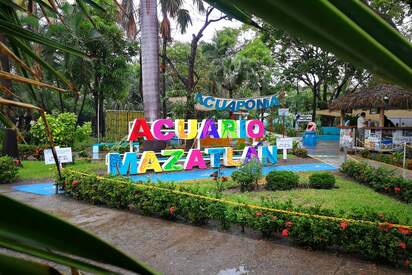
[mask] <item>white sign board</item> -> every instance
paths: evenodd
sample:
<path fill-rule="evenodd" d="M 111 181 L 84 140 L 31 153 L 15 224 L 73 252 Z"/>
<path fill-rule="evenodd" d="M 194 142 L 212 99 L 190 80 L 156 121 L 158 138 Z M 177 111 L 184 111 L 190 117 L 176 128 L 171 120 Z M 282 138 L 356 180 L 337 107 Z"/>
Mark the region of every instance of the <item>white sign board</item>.
<path fill-rule="evenodd" d="M 293 149 L 293 138 L 278 138 L 276 142 L 277 148 L 280 149 Z"/>
<path fill-rule="evenodd" d="M 279 108 L 278 111 L 279 116 L 287 116 L 289 113 L 289 109 L 287 108 Z"/>
<path fill-rule="evenodd" d="M 299 122 L 311 122 L 312 120 L 312 115 L 310 114 L 301 114 L 297 120 Z"/>
<path fill-rule="evenodd" d="M 58 147 L 54 148 L 56 149 L 57 156 L 60 163 L 70 163 L 73 161 L 72 158 L 72 152 L 71 147 L 62 148 Z M 51 164 L 55 164 L 55 161 L 51 149 L 46 149 L 48 150 L 44 150 L 44 155 L 45 163 L 46 165 Z"/>

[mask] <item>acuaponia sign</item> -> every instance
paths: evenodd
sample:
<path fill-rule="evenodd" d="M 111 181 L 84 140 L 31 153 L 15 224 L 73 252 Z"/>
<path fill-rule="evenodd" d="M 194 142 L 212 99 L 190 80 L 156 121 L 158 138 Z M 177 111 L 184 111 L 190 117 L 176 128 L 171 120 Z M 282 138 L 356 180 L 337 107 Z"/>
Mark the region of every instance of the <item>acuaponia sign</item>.
<path fill-rule="evenodd" d="M 203 111 L 215 111 L 213 110 L 222 111 L 229 111 L 233 112 L 244 111 L 258 110 L 267 109 L 274 107 L 279 106 L 279 102 L 278 98 L 274 95 L 256 98 L 238 99 L 219 98 L 215 97 L 202 95 L 201 93 L 195 93 L 195 103 L 196 101 L 195 109 Z"/>
<path fill-rule="evenodd" d="M 207 148 L 203 151 L 199 149 L 190 149 L 186 154 L 183 149 L 173 149 L 161 150 L 159 159 L 154 151 L 144 151 L 139 158 L 137 152 L 127 152 L 122 156 L 118 153 L 110 153 L 106 156 L 108 173 L 112 175 L 129 175 L 146 173 L 150 171 L 159 172 L 167 172 L 185 170 L 190 170 L 194 168 L 206 169 L 208 166 L 206 160 L 210 160 L 208 165 L 212 168 L 219 168 L 222 164 L 227 167 L 239 166 L 243 162 L 250 160 L 252 158 L 257 158 L 264 164 L 273 164 L 277 162 L 277 146 L 246 146 L 243 150 L 240 160 L 234 158 L 234 151 L 232 147 L 227 147 Z M 135 119 L 129 132 L 128 137 L 128 141 L 135 141 L 140 138 L 151 141 L 156 140 L 163 141 L 167 141 L 175 138 L 185 140 L 211 138 L 246 138 L 259 139 L 265 137 L 265 131 L 264 124 L 259 120 L 237 120 L 225 119 L 216 121 L 212 119 L 208 119 L 202 120 L 200 124 L 194 119 L 185 120 L 181 119 L 161 119 L 154 121 L 151 125 L 144 119 Z"/>

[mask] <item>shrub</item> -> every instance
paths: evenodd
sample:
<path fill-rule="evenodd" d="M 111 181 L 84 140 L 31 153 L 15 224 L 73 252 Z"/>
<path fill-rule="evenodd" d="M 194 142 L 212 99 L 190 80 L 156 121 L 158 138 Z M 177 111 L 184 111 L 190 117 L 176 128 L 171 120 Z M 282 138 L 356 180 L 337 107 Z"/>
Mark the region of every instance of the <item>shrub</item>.
<path fill-rule="evenodd" d="M 240 167 L 238 171 L 235 171 L 232 175 L 232 179 L 237 182 L 240 186 L 241 193 L 242 192 L 255 190 L 253 189 L 258 186 L 258 180 L 261 178 L 262 174 L 262 167 L 261 163 L 257 160 L 253 159 L 248 162 L 244 164 Z"/>
<path fill-rule="evenodd" d="M 91 123 L 87 122 L 80 127 L 76 127 L 76 115 L 73 113 L 62 113 L 56 116 L 46 114 L 46 117 L 53 135 L 54 139 L 56 145 L 61 146 L 66 146 L 73 147 L 75 142 L 80 142 L 86 139 L 91 135 Z M 30 131 L 30 135 L 33 143 L 40 146 L 44 146 L 48 144 L 47 134 L 45 130 L 45 126 L 42 118 L 39 118 L 37 122 L 31 127 Z"/>
<path fill-rule="evenodd" d="M 18 172 L 18 168 L 12 158 L 8 156 L 2 156 L 4 157 L 0 157 L 0 182 L 1 184 L 5 184 L 14 182 L 17 178 Z"/>
<path fill-rule="evenodd" d="M 210 221 L 218 221 L 224 228 L 228 228 L 232 225 L 237 225 L 261 232 L 267 237 L 284 237 L 306 247 L 336 249 L 380 262 L 387 262 L 397 265 L 403 265 L 407 262 L 412 260 L 412 251 L 411 228 L 395 225 L 398 221 L 389 217 L 363 209 L 359 209 L 350 214 L 345 214 L 328 209 L 295 207 L 290 203 L 281 203 L 273 201 L 263 201 L 261 206 L 251 206 L 241 203 L 232 202 L 228 203 L 221 199 L 221 194 L 215 193 L 211 194 L 191 185 L 178 187 L 171 183 L 141 184 L 132 183 L 129 179 L 125 179 L 82 174 L 65 169 L 62 174 L 62 179 L 56 179 L 57 183 L 64 188 L 66 195 L 75 198 L 97 204 L 126 209 L 131 207 L 142 214 L 171 219 L 179 219 L 189 223 L 198 224 L 204 224 Z M 305 213 L 297 216 L 296 212 Z"/>
<path fill-rule="evenodd" d="M 324 172 L 322 173 L 316 173 L 312 174 L 309 178 L 309 185 L 311 188 L 322 189 L 329 189 L 334 188 L 336 180 L 334 175 L 329 173 Z"/>
<path fill-rule="evenodd" d="M 29 144 L 18 144 L 18 149 L 20 158 L 24 160 L 29 159 L 27 158 L 33 157 L 37 159 L 40 159 L 42 155 L 43 151 L 43 149 L 38 146 Z"/>
<path fill-rule="evenodd" d="M 412 181 L 395 176 L 393 171 L 381 167 L 375 168 L 371 166 L 364 162 L 347 161 L 341 165 L 341 171 L 347 175 L 353 178 L 357 181 L 372 188 L 376 191 L 384 193 L 390 194 L 403 201 L 412 202 Z"/>
<path fill-rule="evenodd" d="M 299 141 L 294 141 L 293 143 L 293 147 L 291 151 L 291 153 L 298 157 L 304 158 L 308 157 L 308 151 L 304 148 L 301 147 Z"/>
<path fill-rule="evenodd" d="M 266 177 L 266 189 L 273 190 L 289 190 L 297 187 L 299 183 L 299 176 L 296 174 L 292 172 L 288 171 L 271 171 Z"/>

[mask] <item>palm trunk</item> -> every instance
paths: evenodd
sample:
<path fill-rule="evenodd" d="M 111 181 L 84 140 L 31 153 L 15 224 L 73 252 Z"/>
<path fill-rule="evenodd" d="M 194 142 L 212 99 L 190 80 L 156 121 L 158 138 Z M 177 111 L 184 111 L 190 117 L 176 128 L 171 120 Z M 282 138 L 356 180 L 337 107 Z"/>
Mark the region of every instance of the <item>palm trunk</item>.
<path fill-rule="evenodd" d="M 160 117 L 160 107 L 159 84 L 159 44 L 158 33 L 159 33 L 157 13 L 157 0 L 141 0 L 140 5 L 141 19 L 140 17 L 141 27 L 141 40 L 142 62 L 142 78 L 143 98 L 145 118 L 149 121 L 152 121 Z"/>
<path fill-rule="evenodd" d="M 161 70 L 161 80 L 160 84 L 161 84 L 160 88 L 160 92 L 162 101 L 162 112 L 163 118 L 167 118 L 167 108 L 166 89 L 166 60 L 167 42 L 167 38 L 163 36 L 162 43 L 162 51 Z"/>

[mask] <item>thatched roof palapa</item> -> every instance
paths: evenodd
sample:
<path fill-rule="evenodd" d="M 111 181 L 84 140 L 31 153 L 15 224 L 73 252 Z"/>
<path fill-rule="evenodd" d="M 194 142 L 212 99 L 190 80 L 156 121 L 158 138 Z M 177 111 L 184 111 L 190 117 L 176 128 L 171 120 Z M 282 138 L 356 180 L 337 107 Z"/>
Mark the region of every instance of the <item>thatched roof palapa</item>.
<path fill-rule="evenodd" d="M 349 112 L 355 109 L 383 108 L 387 110 L 394 109 L 412 109 L 412 91 L 393 85 L 383 84 L 372 87 L 355 91 L 355 92 L 340 97 L 332 101 L 329 105 L 329 110 L 340 110 Z"/>

